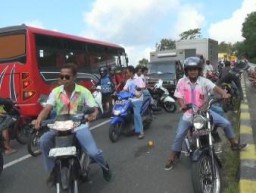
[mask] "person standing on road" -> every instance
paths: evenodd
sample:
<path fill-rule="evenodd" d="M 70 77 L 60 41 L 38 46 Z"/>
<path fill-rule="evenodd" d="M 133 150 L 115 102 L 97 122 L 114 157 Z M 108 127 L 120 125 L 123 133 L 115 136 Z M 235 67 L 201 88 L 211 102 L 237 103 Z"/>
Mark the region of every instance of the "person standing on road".
<path fill-rule="evenodd" d="M 95 112 L 88 116 L 88 120 L 92 121 L 96 119 L 98 112 L 94 99 L 90 91 L 84 87 L 75 83 L 77 73 L 76 66 L 72 63 L 68 63 L 61 67 L 59 78 L 59 82 L 61 86 L 59 86 L 53 89 L 50 94 L 45 107 L 40 113 L 37 118 L 34 122 L 35 126 L 35 129 L 39 129 L 43 120 L 47 118 L 53 107 L 56 111 L 57 116 L 63 114 L 75 114 L 79 113 L 80 106 L 83 110 L 87 106 L 91 107 L 95 107 Z M 76 136 L 83 150 L 94 160 L 99 164 L 103 172 L 103 176 L 106 181 L 110 181 L 111 177 L 111 172 L 107 163 L 102 155 L 102 151 L 98 148 L 90 131 L 87 125 L 83 124 L 76 128 L 75 129 Z M 50 172 L 50 175 L 46 182 L 53 185 L 55 180 L 54 163 L 54 159 L 48 157 L 51 146 L 52 148 L 54 136 L 57 134 L 53 131 L 48 131 L 42 135 L 39 141 L 42 152 L 44 162 L 46 170 Z"/>
<path fill-rule="evenodd" d="M 180 109 L 184 111 L 184 113 L 179 122 L 176 135 L 172 146 L 172 150 L 168 160 L 165 166 L 165 170 L 169 170 L 172 169 L 181 151 L 182 144 L 187 133 L 192 123 L 191 122 L 192 115 L 191 111 L 187 111 L 186 104 L 194 104 L 199 107 L 203 105 L 207 101 L 208 97 L 208 93 L 214 92 L 222 96 L 222 98 L 226 99 L 230 97 L 224 90 L 217 86 L 212 82 L 204 77 L 200 76 L 202 68 L 201 60 L 197 57 L 188 57 L 184 62 L 185 77 L 181 78 L 178 82 L 174 95 L 176 97 L 180 107 Z M 215 125 L 220 125 L 225 131 L 225 133 L 231 144 L 231 149 L 239 151 L 245 148 L 248 144 L 239 144 L 235 137 L 231 123 L 226 119 L 220 115 L 215 112 L 211 111 L 212 118 Z"/>
<path fill-rule="evenodd" d="M 138 134 L 138 139 L 142 139 L 144 138 L 144 134 L 143 127 L 142 118 L 140 113 L 143 102 L 143 93 L 142 91 L 144 87 L 145 89 L 145 84 L 143 80 L 140 78 L 135 78 L 135 68 L 132 66 L 128 66 L 127 69 L 127 75 L 128 79 L 123 89 L 125 91 L 127 91 L 133 94 L 136 97 L 129 99 L 132 101 L 133 107 L 134 119 L 135 133 Z"/>

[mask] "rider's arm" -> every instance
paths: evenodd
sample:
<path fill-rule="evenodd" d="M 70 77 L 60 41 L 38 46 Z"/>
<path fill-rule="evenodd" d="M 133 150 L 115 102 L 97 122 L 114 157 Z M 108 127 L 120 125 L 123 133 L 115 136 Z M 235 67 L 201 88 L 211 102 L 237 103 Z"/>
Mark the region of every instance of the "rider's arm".
<path fill-rule="evenodd" d="M 225 99 L 230 97 L 230 95 L 226 93 L 226 91 L 221 88 L 217 86 L 216 85 L 213 89 L 213 91 L 222 96 L 222 98 L 224 98 Z"/>
<path fill-rule="evenodd" d="M 46 119 L 50 113 L 52 109 L 55 104 L 55 100 L 54 93 L 53 90 L 50 94 L 46 103 L 46 105 L 43 109 L 39 114 L 37 118 L 34 122 L 36 130 L 37 129 L 39 129 L 41 125 L 42 120 Z"/>
<path fill-rule="evenodd" d="M 182 111 L 186 109 L 186 105 L 183 98 L 177 98 L 178 105 L 180 106 L 180 110 L 182 110 Z"/>
<path fill-rule="evenodd" d="M 44 108 L 39 114 L 35 122 L 34 122 L 36 130 L 37 129 L 39 129 L 42 121 L 43 120 L 47 118 L 52 109 L 52 105 L 48 104 L 44 107 Z"/>

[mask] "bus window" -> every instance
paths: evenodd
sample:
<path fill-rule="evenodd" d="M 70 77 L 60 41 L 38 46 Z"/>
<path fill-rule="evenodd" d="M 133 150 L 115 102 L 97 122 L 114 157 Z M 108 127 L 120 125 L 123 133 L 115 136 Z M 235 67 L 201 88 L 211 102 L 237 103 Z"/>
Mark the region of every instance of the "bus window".
<path fill-rule="evenodd" d="M 26 63 L 26 44 L 25 42 L 26 38 L 25 34 L 10 34 L 8 35 L 4 35 L 0 36 L 0 63 L 16 61 L 23 63 Z"/>

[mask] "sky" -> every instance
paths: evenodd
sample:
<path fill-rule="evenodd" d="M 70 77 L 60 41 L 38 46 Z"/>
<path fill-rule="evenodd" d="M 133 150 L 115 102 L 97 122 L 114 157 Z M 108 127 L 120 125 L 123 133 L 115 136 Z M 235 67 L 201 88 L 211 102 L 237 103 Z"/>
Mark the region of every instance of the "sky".
<path fill-rule="evenodd" d="M 242 24 L 249 13 L 256 11 L 256 0 L 156 0 L 76 0 L 72 1 L 64 0 L 10 0 L 1 2 L 0 28 L 15 25 L 25 24 L 30 26 L 53 30 L 69 34 L 115 43 L 124 47 L 128 56 L 131 65 L 137 65 L 139 60 L 143 58 L 149 59 L 150 51 L 154 51 L 156 43 L 159 43 L 163 38 L 177 40 L 179 39 L 179 34 L 190 29 L 201 28 L 202 38 L 211 38 L 221 42 L 223 41 L 233 43 L 243 40 L 241 32 Z"/>

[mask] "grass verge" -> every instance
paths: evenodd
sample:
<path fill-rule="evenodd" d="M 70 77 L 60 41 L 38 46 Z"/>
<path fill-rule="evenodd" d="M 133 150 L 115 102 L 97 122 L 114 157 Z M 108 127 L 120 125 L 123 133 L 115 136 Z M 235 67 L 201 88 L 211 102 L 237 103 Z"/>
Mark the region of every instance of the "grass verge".
<path fill-rule="evenodd" d="M 224 184 L 223 193 L 238 193 L 239 191 L 239 171 L 240 161 L 239 152 L 235 152 L 230 149 L 230 145 L 227 139 L 224 143 L 223 147 L 223 156 L 222 160 L 223 166 L 223 178 Z M 240 123 L 238 120 L 240 119 L 240 112 L 236 113 L 231 112 L 228 116 L 228 118 L 231 122 L 234 128 L 234 131 L 237 137 L 239 135 Z"/>

